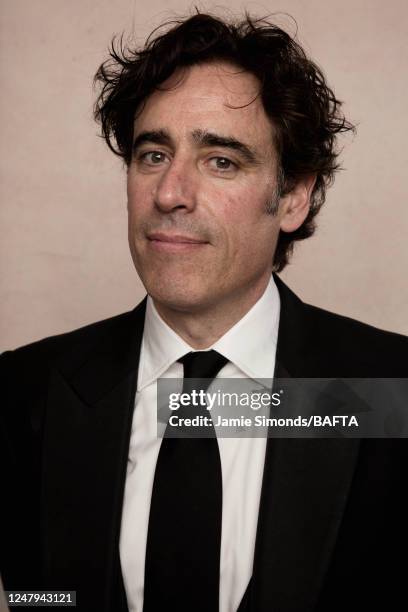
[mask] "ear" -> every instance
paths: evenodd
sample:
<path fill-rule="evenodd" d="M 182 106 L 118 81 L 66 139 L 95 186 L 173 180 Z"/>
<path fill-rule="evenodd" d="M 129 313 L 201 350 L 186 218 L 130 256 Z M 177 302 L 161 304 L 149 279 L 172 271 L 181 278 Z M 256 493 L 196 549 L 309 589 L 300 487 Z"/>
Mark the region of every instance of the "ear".
<path fill-rule="evenodd" d="M 280 229 L 285 232 L 292 232 L 300 227 L 306 218 L 310 209 L 310 204 L 311 196 L 316 180 L 316 175 L 309 175 L 299 180 L 291 190 L 291 191 L 281 198 L 280 207 Z"/>

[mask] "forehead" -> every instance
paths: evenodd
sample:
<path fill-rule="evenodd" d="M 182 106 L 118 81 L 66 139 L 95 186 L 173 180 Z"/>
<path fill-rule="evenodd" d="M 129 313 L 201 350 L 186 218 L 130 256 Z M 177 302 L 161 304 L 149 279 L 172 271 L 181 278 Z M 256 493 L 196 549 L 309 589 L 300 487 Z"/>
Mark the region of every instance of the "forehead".
<path fill-rule="evenodd" d="M 196 130 L 219 132 L 229 136 L 242 138 L 261 147 L 272 146 L 273 127 L 265 112 L 260 96 L 260 84 L 255 76 L 232 64 L 220 62 L 200 65 L 177 71 L 154 92 L 147 99 L 140 113 L 138 113 L 135 122 L 135 133 L 143 129 L 167 129 L 176 136 Z"/>

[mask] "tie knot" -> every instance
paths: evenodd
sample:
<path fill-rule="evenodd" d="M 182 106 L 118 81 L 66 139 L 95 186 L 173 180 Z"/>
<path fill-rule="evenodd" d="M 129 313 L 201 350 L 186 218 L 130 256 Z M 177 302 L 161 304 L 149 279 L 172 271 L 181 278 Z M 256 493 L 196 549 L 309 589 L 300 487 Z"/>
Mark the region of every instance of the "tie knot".
<path fill-rule="evenodd" d="M 208 378 L 212 379 L 216 377 L 218 373 L 229 360 L 214 350 L 210 350 L 208 351 L 200 351 L 188 353 L 179 359 L 178 361 L 182 363 L 184 367 L 184 378 Z"/>

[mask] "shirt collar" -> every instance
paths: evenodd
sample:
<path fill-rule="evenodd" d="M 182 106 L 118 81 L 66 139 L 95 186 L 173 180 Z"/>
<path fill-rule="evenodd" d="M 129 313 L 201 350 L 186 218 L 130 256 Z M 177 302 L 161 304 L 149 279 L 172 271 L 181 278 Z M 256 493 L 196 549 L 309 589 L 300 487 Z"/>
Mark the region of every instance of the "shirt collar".
<path fill-rule="evenodd" d="M 174 363 L 181 357 L 187 353 L 194 350 L 173 330 L 166 324 L 157 311 L 154 305 L 152 298 L 148 295 L 147 302 L 139 370 L 137 390 L 139 391 L 153 382 L 158 378 Z"/>
<path fill-rule="evenodd" d="M 262 296 L 246 314 L 229 330 L 208 349 L 216 350 L 230 361 L 247 376 L 254 379 L 272 378 L 274 369 L 280 309 L 279 293 L 272 275 L 268 285 Z M 155 381 L 174 363 L 188 352 L 196 350 L 191 347 L 173 330 L 166 324 L 157 311 L 150 296 L 148 295 L 138 381 L 138 391 Z"/>
<path fill-rule="evenodd" d="M 235 365 L 247 376 L 254 379 L 273 378 L 278 332 L 280 308 L 280 302 L 279 293 L 272 275 L 268 285 L 262 296 L 246 314 L 211 347 L 219 352 Z"/>

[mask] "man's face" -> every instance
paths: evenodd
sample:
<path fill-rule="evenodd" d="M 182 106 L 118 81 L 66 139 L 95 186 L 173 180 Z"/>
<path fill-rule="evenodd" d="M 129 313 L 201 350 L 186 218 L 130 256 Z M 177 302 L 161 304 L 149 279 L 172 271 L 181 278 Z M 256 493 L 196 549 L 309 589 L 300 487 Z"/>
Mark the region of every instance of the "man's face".
<path fill-rule="evenodd" d="M 183 73 L 176 73 L 158 90 L 151 95 L 135 121 L 133 158 L 128 171 L 129 242 L 134 264 L 146 289 L 159 307 L 194 312 L 231 303 L 249 292 L 255 293 L 266 286 L 272 270 L 272 261 L 280 226 L 280 213 L 273 215 L 267 212 L 267 207 L 276 201 L 277 171 L 277 158 L 273 143 L 273 128 L 258 97 L 259 84 L 254 76 L 227 63 L 197 65 Z"/>

